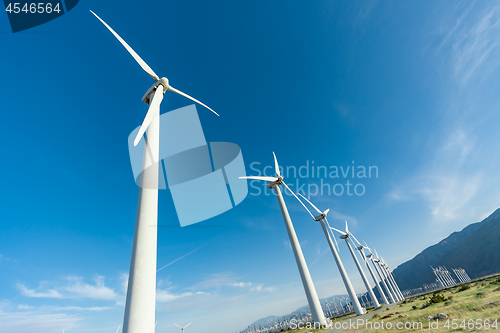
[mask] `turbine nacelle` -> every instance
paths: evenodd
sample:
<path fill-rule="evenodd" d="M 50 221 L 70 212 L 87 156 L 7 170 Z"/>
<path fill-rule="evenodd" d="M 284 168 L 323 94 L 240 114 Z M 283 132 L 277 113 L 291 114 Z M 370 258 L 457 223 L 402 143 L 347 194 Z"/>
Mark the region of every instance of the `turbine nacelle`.
<path fill-rule="evenodd" d="M 314 216 L 314 220 L 319 222 L 320 221 L 324 219 L 325 217 L 326 219 L 326 215 L 324 214 L 320 214 L 322 215 L 319 215 L 315 217 Z"/>
<path fill-rule="evenodd" d="M 283 178 L 284 177 L 281 176 L 277 177 L 275 181 L 272 181 L 268 183 L 267 187 L 270 189 L 274 189 L 275 186 L 279 186 L 279 185 L 283 184 Z"/>
<path fill-rule="evenodd" d="M 150 103 L 150 99 L 153 92 L 157 92 L 156 91 L 160 84 L 161 85 L 163 86 L 163 91 L 164 95 L 165 93 L 169 88 L 169 81 L 166 77 L 162 77 L 162 78 L 155 82 L 147 91 L 142 98 L 142 101 L 149 105 Z"/>

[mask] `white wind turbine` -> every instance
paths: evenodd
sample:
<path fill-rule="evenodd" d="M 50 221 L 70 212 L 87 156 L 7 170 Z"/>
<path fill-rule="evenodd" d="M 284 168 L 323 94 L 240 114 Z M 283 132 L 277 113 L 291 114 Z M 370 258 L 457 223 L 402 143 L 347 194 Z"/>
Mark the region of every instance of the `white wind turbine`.
<path fill-rule="evenodd" d="M 404 298 L 404 297 L 397 284 L 388 265 L 382 257 L 380 257 L 382 266 L 383 266 L 387 273 L 388 278 L 390 282 L 391 282 L 396 293 L 401 302 Z"/>
<path fill-rule="evenodd" d="M 344 232 L 333 227 L 329 227 L 333 230 L 341 234 L 340 239 L 344 239 L 350 252 L 357 267 L 364 284 L 369 294 L 373 304 L 375 308 L 378 308 L 380 305 L 377 299 L 361 266 L 349 242 L 351 236 L 355 241 L 359 243 L 353 234 L 349 232 L 348 227 L 347 220 L 345 223 L 346 228 Z"/>
<path fill-rule="evenodd" d="M 186 326 L 182 327 L 176 324 L 173 325 L 175 325 L 180 328 L 181 328 L 181 333 L 184 333 L 184 329 L 190 325 L 192 323 L 187 324 Z"/>
<path fill-rule="evenodd" d="M 378 291 L 381 296 L 382 300 L 383 303 L 387 305 L 390 304 L 385 295 L 372 269 L 369 264 L 363 249 L 371 250 L 370 249 L 366 244 L 366 241 L 364 246 L 358 242 L 358 245 L 357 250 L 360 252 L 364 262 L 370 273 Z M 358 241 L 355 238 L 356 242 Z"/>
<path fill-rule="evenodd" d="M 299 195 L 307 201 L 320 215 L 315 217 L 303 203 L 299 200 L 311 216 L 315 221 L 319 221 L 321 225 L 326 238 L 331 250 L 341 276 L 357 315 L 363 315 L 367 311 L 362 307 L 357 298 L 356 294 L 345 269 L 336 248 L 333 243 L 329 232 L 330 226 L 327 219 L 328 209 L 323 212 L 319 210 L 316 206 L 304 196 L 299 193 Z M 334 236 L 335 244 L 336 242 L 335 238 Z M 338 243 L 337 246 L 338 249 Z"/>
<path fill-rule="evenodd" d="M 147 136 L 146 144 L 144 150 L 143 164 L 144 170 L 142 174 L 132 252 L 123 327 L 123 333 L 133 333 L 154 332 L 155 317 L 157 235 L 158 174 L 159 150 L 159 124 L 160 104 L 163 98 L 163 94 L 168 90 L 172 91 L 193 101 L 215 112 L 204 104 L 190 96 L 170 86 L 168 79 L 164 77 L 160 79 L 135 51 L 108 25 L 101 18 L 91 11 L 111 32 L 120 42 L 144 70 L 156 81 L 147 91 L 142 100 L 150 106 L 133 144 L 138 144 L 145 132 Z"/>
<path fill-rule="evenodd" d="M 366 257 L 372 261 L 373 266 L 377 272 L 380 278 L 382 284 L 386 291 L 391 303 L 395 303 L 397 301 L 396 300 L 391 292 L 391 291 L 385 281 L 385 279 L 383 273 L 381 273 L 382 268 L 378 266 L 378 262 L 379 260 L 375 258 L 375 256 L 371 251 L 371 249 L 367 247 L 370 253 L 371 254 Z"/>
<path fill-rule="evenodd" d="M 285 186 L 300 202 L 300 200 L 290 188 L 286 184 L 283 180 L 283 176 L 281 176 L 278 163 L 275 155 L 273 151 L 275 167 L 276 177 L 266 177 L 258 176 L 238 177 L 244 179 L 252 179 L 268 181 L 268 188 L 275 190 L 284 220 L 301 278 L 312 315 L 313 321 L 322 324 L 327 324 L 320 302 L 304 257 L 290 217 L 280 189 L 280 185 Z"/>
<path fill-rule="evenodd" d="M 378 254 L 376 250 L 374 250 L 377 258 L 375 261 L 378 264 L 388 286 L 393 296 L 395 302 L 397 302 L 402 301 L 400 297 L 393 286 L 392 281 L 390 281 L 389 277 L 386 270 L 385 269 L 384 264 Z"/>

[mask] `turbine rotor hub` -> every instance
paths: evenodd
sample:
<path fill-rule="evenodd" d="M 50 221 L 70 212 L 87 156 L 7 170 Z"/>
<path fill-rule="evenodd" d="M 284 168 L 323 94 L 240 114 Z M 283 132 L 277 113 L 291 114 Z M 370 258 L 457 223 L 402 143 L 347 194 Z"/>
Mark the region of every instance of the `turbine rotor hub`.
<path fill-rule="evenodd" d="M 168 90 L 169 86 L 169 81 L 166 77 L 162 77 L 161 79 L 156 82 L 155 86 L 157 87 L 161 84 L 163 87 L 163 93 L 164 93 Z"/>
<path fill-rule="evenodd" d="M 281 176 L 280 175 L 276 181 L 274 181 L 270 182 L 267 186 L 269 189 L 273 189 L 276 186 L 278 186 L 282 184 L 283 182 L 283 177 Z"/>
<path fill-rule="evenodd" d="M 163 94 L 167 91 L 170 86 L 169 87 L 169 82 L 167 78 L 166 77 L 162 77 L 162 78 L 155 82 L 147 91 L 144 95 L 142 99 L 142 101 L 146 103 L 147 104 L 151 103 L 150 102 L 151 95 L 156 91 L 160 84 L 161 85 L 163 86 Z"/>

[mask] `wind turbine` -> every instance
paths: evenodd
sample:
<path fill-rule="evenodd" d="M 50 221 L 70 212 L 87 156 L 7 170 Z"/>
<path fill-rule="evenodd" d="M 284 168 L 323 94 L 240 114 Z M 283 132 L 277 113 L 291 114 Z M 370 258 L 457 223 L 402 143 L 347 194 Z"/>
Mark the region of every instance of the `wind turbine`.
<path fill-rule="evenodd" d="M 192 323 L 187 324 L 186 326 L 182 327 L 176 324 L 173 325 L 175 325 L 180 328 L 181 328 L 181 333 L 184 333 L 184 329 L 190 325 Z"/>
<path fill-rule="evenodd" d="M 159 124 L 160 104 L 163 98 L 163 94 L 168 90 L 172 91 L 193 101 L 207 108 L 216 114 L 213 110 L 204 104 L 170 85 L 168 79 L 164 77 L 160 79 L 156 74 L 144 61 L 114 30 L 97 15 L 91 11 L 109 30 L 121 43 L 144 70 L 156 81 L 147 91 L 142 100 L 150 106 L 133 144 L 138 144 L 145 132 L 147 136 L 146 145 L 144 150 L 143 165 L 144 170 L 141 177 L 141 181 L 136 219 L 125 310 L 123 326 L 123 333 L 131 333 L 154 332 L 155 318 L 157 235 L 157 216 L 159 168 Z"/>
<path fill-rule="evenodd" d="M 376 256 L 372 253 L 371 249 L 368 248 L 370 253 L 371 254 L 366 257 L 371 260 L 373 266 L 377 272 L 377 273 L 380 278 L 382 284 L 385 289 L 390 300 L 390 302 L 395 303 L 396 301 L 388 286 L 385 281 L 384 276 L 381 272 L 381 266 L 380 268 L 377 264 L 379 260 L 374 257 Z"/>
<path fill-rule="evenodd" d="M 281 176 L 278 163 L 275 155 L 273 151 L 275 167 L 276 177 L 266 177 L 258 176 L 238 177 L 242 179 L 252 179 L 268 181 L 269 183 L 267 187 L 275 190 L 291 244 L 299 271 L 302 281 L 312 316 L 314 322 L 318 322 L 322 325 L 327 324 L 328 322 L 324 315 L 320 302 L 304 257 L 297 237 L 290 217 L 280 189 L 280 185 L 285 186 L 300 202 L 300 200 L 290 188 L 286 184 L 283 180 L 283 176 Z"/>
<path fill-rule="evenodd" d="M 378 254 L 376 250 L 374 250 L 377 258 L 376 262 L 379 266 L 381 271 L 393 296 L 395 302 L 399 302 L 401 300 L 399 296 L 395 290 L 389 278 L 386 270 L 385 269 L 384 264 Z"/>
<path fill-rule="evenodd" d="M 387 273 L 389 280 L 392 284 L 396 293 L 400 300 L 400 301 L 404 299 L 404 297 L 399 288 L 393 276 L 389 266 L 388 265 L 382 257 L 380 257 L 381 261 L 382 264 Z"/>
<path fill-rule="evenodd" d="M 366 245 L 366 241 L 364 246 L 358 242 L 359 247 L 356 249 L 360 252 L 364 262 L 370 273 L 378 291 L 381 296 L 382 300 L 383 303 L 387 305 L 390 304 L 385 295 L 372 269 L 369 264 L 365 254 L 364 251 L 365 248 L 369 250 L 371 249 Z"/>
<path fill-rule="evenodd" d="M 357 298 L 356 294 L 345 269 L 337 251 L 333 243 L 329 232 L 330 226 L 327 219 L 328 209 L 323 212 L 319 210 L 316 206 L 304 196 L 299 193 L 299 195 L 307 201 L 320 215 L 315 217 L 303 203 L 299 200 L 314 220 L 320 222 L 324 233 L 331 250 L 339 271 L 352 303 L 354 304 L 354 308 L 357 315 L 363 315 L 367 311 L 362 307 Z M 336 242 L 335 238 L 334 236 L 335 244 Z M 337 246 L 338 249 L 338 243 Z"/>
<path fill-rule="evenodd" d="M 344 222 L 346 227 L 345 232 L 340 230 L 330 227 L 332 230 L 336 231 L 341 234 L 340 238 L 345 240 L 350 252 L 357 267 L 364 284 L 369 294 L 373 304 L 375 308 L 378 308 L 380 305 L 377 299 L 361 266 L 349 242 L 350 236 L 354 239 L 359 243 L 353 234 L 349 233 L 347 221 Z"/>

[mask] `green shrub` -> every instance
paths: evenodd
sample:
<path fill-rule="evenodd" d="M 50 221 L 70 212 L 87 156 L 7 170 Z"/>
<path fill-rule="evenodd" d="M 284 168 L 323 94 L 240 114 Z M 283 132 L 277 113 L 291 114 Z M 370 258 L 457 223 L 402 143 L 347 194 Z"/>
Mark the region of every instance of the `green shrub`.
<path fill-rule="evenodd" d="M 439 292 L 434 292 L 430 298 L 429 301 L 429 303 L 433 304 L 443 302 L 447 300 L 447 299 L 444 295 L 437 293 Z"/>
<path fill-rule="evenodd" d="M 471 288 L 470 284 L 466 284 L 462 285 L 458 291 L 460 292 L 463 291 L 467 290 Z"/>

